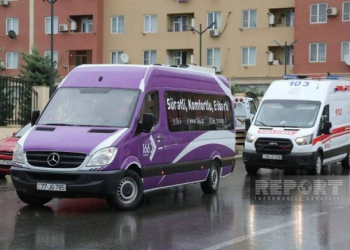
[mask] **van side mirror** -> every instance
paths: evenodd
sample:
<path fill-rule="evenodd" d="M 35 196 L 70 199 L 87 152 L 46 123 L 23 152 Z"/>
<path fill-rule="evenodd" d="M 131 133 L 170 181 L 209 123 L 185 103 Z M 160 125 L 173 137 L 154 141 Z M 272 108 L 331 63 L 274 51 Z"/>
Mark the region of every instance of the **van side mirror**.
<path fill-rule="evenodd" d="M 40 115 L 40 111 L 39 110 L 35 110 L 32 112 L 31 121 L 31 126 L 34 126 L 36 123 Z"/>
<path fill-rule="evenodd" d="M 154 118 L 153 114 L 147 113 L 145 114 L 143 114 L 142 119 L 142 132 L 149 133 L 152 129 L 154 125 Z"/>
<path fill-rule="evenodd" d="M 248 131 L 251 125 L 251 120 L 249 119 L 245 119 L 245 127 L 246 131 Z"/>
<path fill-rule="evenodd" d="M 331 133 L 332 123 L 328 121 L 326 122 L 325 122 L 322 129 L 322 133 L 328 135 L 333 133 Z"/>

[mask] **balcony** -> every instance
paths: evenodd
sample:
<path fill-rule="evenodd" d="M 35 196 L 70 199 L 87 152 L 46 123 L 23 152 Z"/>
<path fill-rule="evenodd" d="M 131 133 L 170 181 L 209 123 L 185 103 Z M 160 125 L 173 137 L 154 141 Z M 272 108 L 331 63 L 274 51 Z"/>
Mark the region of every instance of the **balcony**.
<path fill-rule="evenodd" d="M 170 32 L 186 32 L 191 30 L 191 19 L 195 18 L 194 17 L 194 13 L 187 13 L 183 14 L 179 13 L 180 14 L 171 14 L 167 15 L 167 31 Z"/>
<path fill-rule="evenodd" d="M 294 8 L 282 8 L 278 9 L 270 9 L 268 14 L 269 18 L 268 17 L 270 27 L 294 27 L 295 21 L 295 12 Z"/>
<path fill-rule="evenodd" d="M 93 33 L 94 31 L 94 23 L 93 16 L 91 15 L 87 15 L 85 16 L 70 16 L 69 19 L 69 24 L 70 22 L 69 28 L 70 32 L 81 33 Z"/>
<path fill-rule="evenodd" d="M 293 72 L 294 64 L 294 48 L 291 48 L 287 49 L 285 58 L 285 50 L 278 46 L 269 46 L 267 52 L 268 62 L 270 66 L 269 69 L 271 74 L 274 75 L 280 75 L 284 74 L 285 63 L 286 61 L 287 69 L 287 74 L 289 74 Z"/>
<path fill-rule="evenodd" d="M 179 49 L 177 50 L 167 50 L 167 52 L 166 56 L 167 56 L 166 60 L 166 64 L 171 65 L 172 65 L 193 64 L 193 49 Z"/>

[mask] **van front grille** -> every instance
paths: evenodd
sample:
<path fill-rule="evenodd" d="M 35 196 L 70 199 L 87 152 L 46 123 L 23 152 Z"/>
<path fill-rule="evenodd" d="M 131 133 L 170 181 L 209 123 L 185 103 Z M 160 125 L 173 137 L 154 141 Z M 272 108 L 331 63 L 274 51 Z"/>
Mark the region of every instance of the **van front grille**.
<path fill-rule="evenodd" d="M 255 142 L 256 151 L 260 153 L 283 154 L 288 154 L 292 152 L 293 146 L 292 142 L 288 139 L 268 138 L 260 138 Z"/>
<path fill-rule="evenodd" d="M 9 151 L 0 151 L 0 155 L 13 156 L 13 152 Z"/>
<path fill-rule="evenodd" d="M 27 159 L 29 164 L 35 167 L 56 168 L 76 168 L 80 166 L 84 161 L 86 157 L 86 154 L 79 153 L 61 152 L 36 151 L 30 151 L 26 152 Z M 53 153 L 57 154 L 59 157 L 56 156 L 56 160 L 59 158 L 58 162 L 55 166 L 55 162 L 50 162 L 51 164 L 50 166 L 49 162 L 49 158 Z"/>

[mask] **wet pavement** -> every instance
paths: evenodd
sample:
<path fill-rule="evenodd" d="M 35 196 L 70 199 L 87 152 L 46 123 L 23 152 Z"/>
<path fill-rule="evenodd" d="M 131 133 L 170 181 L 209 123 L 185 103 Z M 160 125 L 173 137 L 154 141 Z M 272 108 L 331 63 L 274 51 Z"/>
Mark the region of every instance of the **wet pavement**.
<path fill-rule="evenodd" d="M 252 178 L 246 175 L 242 161 L 238 160 L 234 174 L 221 180 L 219 192 L 214 195 L 203 194 L 198 184 L 147 193 L 142 205 L 134 211 L 121 212 L 111 210 L 103 200 L 96 199 L 64 200 L 54 200 L 45 207 L 38 209 L 28 207 L 19 201 L 9 177 L 0 180 L 0 250 L 11 249 L 150 249 L 283 249 L 349 249 L 350 241 L 350 205 L 349 172 L 342 169 L 340 164 L 335 164 L 326 168 L 323 177 L 308 176 L 303 173 L 285 176 L 283 171 L 275 170 L 260 170 L 257 177 Z M 269 200 L 256 201 L 252 184 L 257 181 L 265 183 L 277 183 L 281 180 L 288 180 L 289 185 L 307 181 L 319 180 L 334 187 L 334 181 L 338 181 L 339 193 L 328 196 L 329 200 L 288 200 L 273 202 Z M 300 188 L 289 192 L 292 196 L 302 198 L 305 185 Z M 339 187 L 339 180 L 343 181 Z"/>

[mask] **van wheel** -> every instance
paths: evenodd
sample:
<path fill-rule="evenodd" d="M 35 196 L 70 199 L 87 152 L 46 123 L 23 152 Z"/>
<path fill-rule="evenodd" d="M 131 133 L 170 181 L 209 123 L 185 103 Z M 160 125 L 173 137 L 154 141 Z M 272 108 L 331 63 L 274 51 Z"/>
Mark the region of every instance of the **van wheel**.
<path fill-rule="evenodd" d="M 321 175 L 322 171 L 323 163 L 322 157 L 320 153 L 318 153 L 316 159 L 316 161 L 312 169 L 307 172 L 311 175 Z"/>
<path fill-rule="evenodd" d="M 17 190 L 17 194 L 20 200 L 25 203 L 31 206 L 35 207 L 39 207 L 44 205 L 48 203 L 53 199 L 48 197 L 43 197 L 39 196 L 29 195 Z"/>
<path fill-rule="evenodd" d="M 349 169 L 350 167 L 350 152 L 348 152 L 346 158 L 341 162 L 342 164 L 343 169 Z"/>
<path fill-rule="evenodd" d="M 213 193 L 217 192 L 219 186 L 220 178 L 220 172 L 219 174 L 220 164 L 216 161 L 214 161 L 211 166 L 209 172 L 207 179 L 203 182 L 201 184 L 202 191 L 205 193 Z"/>
<path fill-rule="evenodd" d="M 118 184 L 116 194 L 106 199 L 107 204 L 111 207 L 118 210 L 128 210 L 136 208 L 140 203 L 143 197 L 143 186 L 141 178 L 136 172 L 131 170 L 127 170 L 124 176 Z"/>
<path fill-rule="evenodd" d="M 259 168 L 249 165 L 245 165 L 246 172 L 250 175 L 256 175 L 259 169 Z"/>

